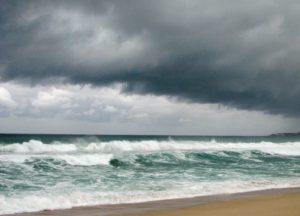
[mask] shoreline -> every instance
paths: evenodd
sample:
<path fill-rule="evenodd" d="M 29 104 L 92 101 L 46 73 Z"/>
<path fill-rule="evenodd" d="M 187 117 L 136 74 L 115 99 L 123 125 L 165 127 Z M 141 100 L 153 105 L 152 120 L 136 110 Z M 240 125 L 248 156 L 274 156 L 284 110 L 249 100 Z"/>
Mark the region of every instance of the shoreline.
<path fill-rule="evenodd" d="M 193 211 L 194 207 L 197 212 L 205 207 L 209 209 L 216 209 L 215 206 L 209 207 L 209 205 L 216 205 L 220 206 L 228 204 L 234 205 L 235 202 L 244 202 L 246 203 L 252 200 L 263 199 L 272 199 L 283 197 L 296 196 L 300 204 L 300 187 L 295 187 L 291 188 L 278 188 L 245 192 L 226 194 L 222 194 L 202 196 L 187 198 L 168 199 L 136 203 L 120 204 L 112 204 L 89 206 L 82 206 L 65 209 L 46 210 L 35 212 L 30 212 L 6 214 L 0 216 L 60 216 L 64 215 L 69 216 L 96 216 L 110 215 L 114 216 L 123 215 L 162 215 L 177 215 L 178 211 Z M 188 212 L 183 212 L 179 214 L 195 215 L 193 213 L 189 214 Z M 287 202 L 291 204 L 291 201 Z M 300 207 L 299 209 L 299 215 L 300 213 Z M 282 198 L 280 202 L 282 203 Z"/>

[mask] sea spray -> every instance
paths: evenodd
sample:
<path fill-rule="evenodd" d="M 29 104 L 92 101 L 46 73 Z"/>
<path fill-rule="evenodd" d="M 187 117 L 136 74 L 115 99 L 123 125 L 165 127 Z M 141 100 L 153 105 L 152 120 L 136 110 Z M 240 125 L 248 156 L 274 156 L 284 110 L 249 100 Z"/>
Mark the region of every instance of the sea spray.
<path fill-rule="evenodd" d="M 18 135 L 1 135 L 0 144 L 0 214 L 37 211 L 45 209 L 52 209 L 69 208 L 75 206 L 137 202 L 225 193 L 231 193 L 281 187 L 300 187 L 300 138 L 290 137 L 188 137 L 124 136 L 98 136 Z"/>

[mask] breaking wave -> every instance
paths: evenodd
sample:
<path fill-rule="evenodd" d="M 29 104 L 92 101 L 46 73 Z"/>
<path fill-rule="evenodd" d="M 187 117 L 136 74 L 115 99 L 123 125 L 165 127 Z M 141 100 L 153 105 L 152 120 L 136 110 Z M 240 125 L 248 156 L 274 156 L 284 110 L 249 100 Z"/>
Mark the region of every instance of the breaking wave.
<path fill-rule="evenodd" d="M 43 142 L 36 140 L 31 140 L 28 142 L 11 144 L 0 146 L 0 152 L 5 153 L 5 152 L 18 153 L 61 153 L 84 152 L 116 153 L 127 152 L 143 152 L 166 151 L 194 151 L 192 150 L 201 151 L 236 151 L 238 152 L 250 150 L 256 150 L 271 154 L 290 155 L 300 155 L 300 142 L 287 142 L 281 143 L 265 142 L 243 143 L 227 143 L 212 141 L 207 142 L 201 141 L 180 141 L 176 140 L 160 141 L 153 140 L 137 141 L 126 141 L 128 140 L 121 141 L 93 142 L 88 144 L 76 143 L 62 143 L 56 142 L 52 144 L 44 144 Z"/>
<path fill-rule="evenodd" d="M 153 139 L 131 140 L 79 140 L 71 142 L 61 140 L 48 143 L 40 140 L 32 139 L 26 142 L 18 142 L 7 144 L 0 144 L 0 214 L 37 211 L 47 209 L 58 209 L 79 206 L 105 204 L 130 203 L 175 198 L 179 198 L 226 193 L 233 193 L 265 189 L 300 186 L 300 142 L 287 140 L 281 142 L 261 141 L 245 142 L 241 139 L 235 142 L 195 140 L 182 140 L 174 139 L 157 140 Z"/>

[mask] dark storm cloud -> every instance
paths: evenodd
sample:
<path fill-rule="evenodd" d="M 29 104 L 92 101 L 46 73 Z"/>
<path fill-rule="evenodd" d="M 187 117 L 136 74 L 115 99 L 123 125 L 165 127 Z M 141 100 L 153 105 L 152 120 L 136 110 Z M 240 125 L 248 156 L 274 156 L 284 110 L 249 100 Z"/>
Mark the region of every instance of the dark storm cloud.
<path fill-rule="evenodd" d="M 200 102 L 219 103 L 238 108 L 252 110 L 261 110 L 266 112 L 291 116 L 300 116 L 300 74 L 299 70 L 300 44 L 300 25 L 299 20 L 300 4 L 296 1 L 217 1 L 208 1 L 1 1 L 0 30 L 0 75 L 2 80 L 19 80 L 32 83 L 53 81 L 53 78 L 61 78 L 66 81 L 76 83 L 91 83 L 95 85 L 106 85 L 116 82 L 126 83 L 124 91 L 146 94 L 168 95 L 192 102 Z"/>

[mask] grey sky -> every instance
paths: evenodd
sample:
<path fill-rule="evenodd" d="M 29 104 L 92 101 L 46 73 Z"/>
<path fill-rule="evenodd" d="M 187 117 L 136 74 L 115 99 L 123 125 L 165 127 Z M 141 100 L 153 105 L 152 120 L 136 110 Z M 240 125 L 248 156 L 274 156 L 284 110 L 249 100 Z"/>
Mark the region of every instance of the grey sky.
<path fill-rule="evenodd" d="M 194 1 L 1 1 L 0 16 L 0 106 L 0 132 L 47 132 L 124 133 L 227 134 L 261 134 L 282 131 L 299 131 L 300 101 L 300 52 L 299 33 L 300 4 L 296 1 L 236 1 L 196 0 Z M 47 118 L 48 124 L 44 123 Z"/>

